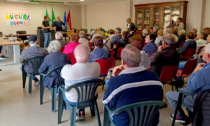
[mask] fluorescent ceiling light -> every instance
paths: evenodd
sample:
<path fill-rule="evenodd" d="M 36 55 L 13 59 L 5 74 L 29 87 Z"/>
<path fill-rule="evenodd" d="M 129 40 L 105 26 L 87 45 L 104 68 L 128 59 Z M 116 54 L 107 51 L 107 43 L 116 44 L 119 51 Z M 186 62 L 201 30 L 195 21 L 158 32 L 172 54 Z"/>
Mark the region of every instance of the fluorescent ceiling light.
<path fill-rule="evenodd" d="M 86 0 L 80 0 L 82 2 Z"/>

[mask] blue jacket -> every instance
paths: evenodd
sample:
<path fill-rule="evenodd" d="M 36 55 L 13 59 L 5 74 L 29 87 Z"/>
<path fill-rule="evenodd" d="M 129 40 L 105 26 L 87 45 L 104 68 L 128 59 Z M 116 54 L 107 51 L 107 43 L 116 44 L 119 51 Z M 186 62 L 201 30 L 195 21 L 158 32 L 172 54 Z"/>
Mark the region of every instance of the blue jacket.
<path fill-rule="evenodd" d="M 54 69 L 55 68 L 60 66 L 64 66 L 64 65 L 69 63 L 69 60 L 67 55 L 60 52 L 56 52 L 54 53 L 49 54 L 51 55 L 46 56 L 40 68 L 39 69 L 39 73 L 47 73 Z M 48 76 L 43 79 L 43 83 L 45 88 L 50 88 L 56 86 L 55 83 L 56 81 L 57 83 L 57 75 L 54 71 L 50 76 Z"/>
<path fill-rule="evenodd" d="M 110 42 L 111 46 L 112 49 L 113 47 L 113 46 L 115 43 L 118 44 L 122 38 L 122 35 L 116 35 L 114 36 L 113 36 Z"/>
<path fill-rule="evenodd" d="M 188 48 L 192 48 L 196 49 L 197 45 L 195 41 L 196 40 L 190 39 L 186 41 L 181 49 L 181 55 L 184 55 L 186 51 Z"/>
<path fill-rule="evenodd" d="M 115 110 L 125 105 L 126 105 L 137 102 L 155 100 L 162 100 L 163 98 L 163 86 L 161 82 L 160 83 L 159 78 L 155 72 L 150 71 L 146 71 L 144 67 L 133 67 L 135 68 L 131 68 L 123 70 L 117 77 L 112 77 L 109 82 L 109 86 L 105 93 L 104 97 L 103 104 L 107 105 L 111 110 Z M 122 113 L 117 115 L 113 115 L 113 121 L 116 126 L 128 126 L 129 120 L 128 122 L 128 117 L 126 113 Z M 158 115 L 155 122 L 154 120 L 155 125 L 159 124 L 158 123 L 159 117 Z"/>
<path fill-rule="evenodd" d="M 90 53 L 89 62 L 91 63 L 95 61 L 96 60 L 101 59 L 105 59 L 109 58 L 109 53 L 106 49 L 102 48 L 98 48 L 94 50 Z"/>
<path fill-rule="evenodd" d="M 210 76 L 209 78 L 210 72 L 210 63 L 207 63 L 201 70 L 195 73 L 192 73 L 188 81 L 187 86 L 187 91 L 192 94 L 197 94 L 199 92 L 204 91 L 208 89 L 210 89 Z"/>
<path fill-rule="evenodd" d="M 153 54 L 153 53 L 157 52 L 158 48 L 156 44 L 153 42 L 151 42 L 147 44 L 143 47 L 143 51 L 144 51 L 149 55 Z"/>

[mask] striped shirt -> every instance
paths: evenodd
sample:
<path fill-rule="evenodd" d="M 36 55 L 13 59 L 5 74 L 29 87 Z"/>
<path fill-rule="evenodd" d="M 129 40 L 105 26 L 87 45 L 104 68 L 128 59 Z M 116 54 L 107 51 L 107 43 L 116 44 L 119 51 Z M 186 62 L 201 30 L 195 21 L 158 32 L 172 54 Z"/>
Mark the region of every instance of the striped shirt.
<path fill-rule="evenodd" d="M 124 70 L 116 77 L 112 77 L 109 82 L 109 86 L 105 93 L 103 104 L 107 105 L 111 110 L 115 110 L 125 105 L 126 105 L 137 102 L 155 100 L 162 100 L 163 98 L 163 86 L 158 77 L 157 74 L 152 71 L 146 71 L 144 67 L 137 67 L 133 68 L 129 68 Z M 113 121 L 115 125 L 125 126 L 129 123 L 127 115 L 123 114 L 114 115 L 113 117 Z"/>

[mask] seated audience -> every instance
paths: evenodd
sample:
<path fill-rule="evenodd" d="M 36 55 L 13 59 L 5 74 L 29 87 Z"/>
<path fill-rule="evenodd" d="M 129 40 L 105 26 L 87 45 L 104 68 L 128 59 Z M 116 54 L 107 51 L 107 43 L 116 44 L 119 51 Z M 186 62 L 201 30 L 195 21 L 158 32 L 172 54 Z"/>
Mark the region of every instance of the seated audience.
<path fill-rule="evenodd" d="M 84 37 L 86 36 L 84 31 L 80 31 L 79 34 L 80 40 L 79 38 L 78 42 L 86 45 L 89 46 L 89 41 Z"/>
<path fill-rule="evenodd" d="M 179 63 L 180 58 L 180 54 L 176 51 L 176 47 L 173 45 L 175 44 L 173 35 L 169 34 L 163 36 L 163 39 L 162 43 L 163 47 L 162 51 L 160 51 L 156 53 L 151 56 L 151 64 L 152 70 L 156 72 L 158 75 L 159 77 L 161 73 L 163 67 L 169 65 L 178 65 Z"/>
<path fill-rule="evenodd" d="M 64 66 L 61 72 L 62 79 L 63 77 L 65 81 L 65 88 L 78 82 L 79 82 L 91 79 L 98 78 L 100 74 L 100 68 L 99 64 L 95 62 L 91 63 L 88 62 L 89 59 L 90 49 L 87 45 L 81 44 L 75 48 L 74 54 L 77 62 L 77 63 L 73 65 L 71 65 L 69 64 Z M 69 92 L 65 92 L 64 98 L 65 98 L 71 103 L 74 105 L 77 101 L 78 96 L 75 90 L 70 90 Z M 80 109 L 77 115 L 77 118 L 75 119 L 85 119 L 85 109 Z"/>
<path fill-rule="evenodd" d="M 59 41 L 55 40 L 53 41 L 51 41 L 48 47 L 48 49 L 49 55 L 46 56 L 42 64 L 39 69 L 39 73 L 47 73 L 51 71 L 57 67 L 64 66 L 64 65 L 69 63 L 69 60 L 67 55 L 60 52 L 61 44 Z M 51 74 L 49 75 L 51 76 L 47 76 L 47 77 L 43 79 L 43 84 L 45 88 L 51 88 L 59 85 L 55 85 L 55 82 L 57 82 L 58 77 L 56 73 L 55 72 Z M 58 31 L 57 33 L 59 33 Z"/>
<path fill-rule="evenodd" d="M 197 49 L 196 53 L 201 46 L 205 46 L 207 43 L 207 41 L 203 39 L 205 37 L 201 34 L 199 34 L 196 38 Z"/>
<path fill-rule="evenodd" d="M 192 31 L 195 35 L 196 38 L 197 36 L 197 29 L 195 28 L 193 28 Z"/>
<path fill-rule="evenodd" d="M 162 100 L 163 98 L 163 86 L 161 82 L 159 81 L 159 77 L 152 71 L 147 71 L 143 66 L 139 67 L 140 61 L 141 61 L 141 57 L 140 50 L 139 50 L 134 46 L 130 44 L 128 44 L 122 51 L 121 55 L 122 61 L 121 59 L 122 65 L 118 66 L 113 69 L 112 76 L 109 82 L 109 86 L 106 91 L 104 95 L 103 104 L 104 104 L 110 108 L 111 110 L 115 110 L 123 106 L 134 103 L 144 101 L 157 100 Z M 114 115 L 110 115 L 115 126 L 128 126 L 129 124 L 129 119 L 127 114 L 125 113 L 122 113 Z M 155 115 L 155 119 L 152 123 L 153 126 L 157 126 L 159 121 L 159 111 L 157 111 Z"/>
<path fill-rule="evenodd" d="M 144 40 L 140 37 L 135 36 L 131 38 L 130 39 L 130 44 L 131 44 L 136 47 L 140 50 L 141 58 L 141 60 L 139 66 L 142 66 L 147 69 L 150 68 L 150 59 L 148 55 L 142 50 L 144 46 Z"/>
<path fill-rule="evenodd" d="M 172 34 L 174 37 L 175 42 L 178 42 L 178 33 L 177 29 L 173 28 L 171 28 Z"/>
<path fill-rule="evenodd" d="M 185 42 L 186 38 L 186 31 L 184 30 L 180 30 L 178 33 L 178 42 L 176 43 L 176 47 L 179 48 L 180 46 L 184 46 L 179 44 L 182 44 L 182 42 Z"/>
<path fill-rule="evenodd" d="M 158 35 L 155 41 L 155 43 L 157 46 L 162 45 L 163 34 L 163 30 L 158 30 L 157 35 Z M 161 44 L 160 45 L 160 43 L 161 43 Z"/>
<path fill-rule="evenodd" d="M 197 45 L 196 47 L 196 43 L 194 39 L 195 39 L 195 36 L 193 32 L 189 32 L 186 37 L 186 40 L 184 44 L 181 49 L 181 55 L 184 55 L 188 48 L 192 48 L 196 49 Z"/>
<path fill-rule="evenodd" d="M 142 32 L 141 36 L 145 42 L 146 35 L 148 34 L 148 30 L 146 28 L 142 30 Z"/>
<path fill-rule="evenodd" d="M 158 26 L 153 26 L 153 30 L 152 34 L 156 35 L 157 38 L 157 34 L 159 27 Z"/>
<path fill-rule="evenodd" d="M 187 87 L 185 88 L 180 89 L 183 90 L 193 95 L 194 95 L 194 97 L 190 95 L 185 97 L 184 99 L 184 103 L 188 108 L 192 108 L 193 109 L 195 97 L 197 93 L 204 91 L 208 89 L 210 89 L 210 80 L 209 76 L 210 72 L 210 44 L 207 44 L 204 49 L 203 57 L 203 61 L 204 59 L 205 63 L 199 63 L 191 75 L 187 83 Z M 179 92 L 169 91 L 168 93 L 167 91 L 166 97 L 173 110 L 174 111 L 175 111 L 177 104 L 178 100 Z M 177 114 L 176 118 L 176 122 L 186 123 L 187 117 L 181 107 L 180 107 Z M 169 116 L 172 120 L 173 117 L 173 114 Z"/>
<path fill-rule="evenodd" d="M 107 41 L 106 45 L 110 50 L 111 45 L 110 47 L 110 42 L 113 36 L 115 36 L 115 31 L 112 29 L 110 29 L 109 32 L 108 43 Z"/>
<path fill-rule="evenodd" d="M 115 31 L 115 36 L 113 36 L 110 42 L 111 46 L 111 49 L 113 49 L 114 44 L 118 44 L 119 42 L 122 38 L 121 32 L 121 28 L 117 27 Z"/>
<path fill-rule="evenodd" d="M 75 49 L 77 45 L 82 44 L 78 42 L 79 37 L 78 34 L 74 33 L 72 35 L 71 33 L 70 40 L 67 45 L 65 45 L 63 53 L 65 54 L 74 53 L 74 49 Z"/>
<path fill-rule="evenodd" d="M 89 62 L 91 63 L 95 61 L 96 60 L 101 59 L 105 59 L 109 58 L 109 54 L 108 50 L 104 49 L 103 46 L 103 38 L 100 36 L 96 36 L 93 40 L 94 46 L 94 50 L 90 53 Z"/>
<path fill-rule="evenodd" d="M 116 59 L 117 52 L 120 47 L 124 47 L 129 43 L 129 39 L 130 35 L 128 31 L 124 31 L 122 34 L 122 40 L 121 38 L 117 46 L 114 50 L 114 53 L 113 55 Z"/>
<path fill-rule="evenodd" d="M 148 34 L 145 39 L 145 43 L 147 44 L 143 47 L 143 49 L 149 56 L 157 51 L 158 47 L 157 46 L 154 42 L 156 38 L 157 37 L 153 34 Z"/>
<path fill-rule="evenodd" d="M 41 48 L 36 45 L 38 45 L 38 41 L 37 36 L 29 36 L 29 39 L 28 39 L 30 46 L 29 48 L 24 49 L 20 57 L 20 62 L 23 63 L 28 59 L 29 59 L 39 56 L 44 56 L 48 55 L 48 51 L 45 49 Z M 29 65 L 24 65 L 24 68 L 20 68 L 23 70 L 24 69 L 26 73 L 30 73 L 34 71 L 32 65 L 33 64 L 27 64 Z M 38 86 L 40 83 L 38 79 L 34 76 L 33 75 L 34 85 Z"/>
<path fill-rule="evenodd" d="M 67 43 L 67 42 L 63 40 L 63 36 L 62 32 L 56 32 L 55 35 L 55 39 L 61 43 L 61 48 L 65 48 L 64 47 Z"/>
<path fill-rule="evenodd" d="M 202 34 L 204 35 L 204 39 L 205 41 L 210 33 L 210 27 L 205 27 L 202 32 Z"/>
<path fill-rule="evenodd" d="M 94 31 L 96 32 L 93 34 L 92 40 L 91 38 L 90 42 L 93 42 L 93 40 L 96 36 L 100 36 L 104 38 L 104 29 L 102 28 L 98 28 Z"/>

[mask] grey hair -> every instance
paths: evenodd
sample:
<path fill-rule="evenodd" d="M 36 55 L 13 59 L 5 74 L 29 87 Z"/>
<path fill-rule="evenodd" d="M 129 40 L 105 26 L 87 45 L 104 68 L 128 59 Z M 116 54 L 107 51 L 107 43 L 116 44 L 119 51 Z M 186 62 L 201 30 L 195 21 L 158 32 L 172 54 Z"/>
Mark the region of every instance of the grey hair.
<path fill-rule="evenodd" d="M 62 39 L 63 36 L 61 32 L 57 32 L 55 33 L 55 37 L 58 41 L 58 39 Z"/>
<path fill-rule="evenodd" d="M 85 32 L 84 31 L 80 31 L 79 34 L 80 39 L 81 38 L 85 38 Z"/>
<path fill-rule="evenodd" d="M 142 32 L 145 36 L 146 35 L 148 34 L 148 30 L 146 28 L 142 30 Z"/>
<path fill-rule="evenodd" d="M 51 41 L 49 45 L 48 50 L 49 53 L 54 52 L 59 52 L 61 48 L 61 43 L 59 41 L 55 40 L 54 40 L 52 41 Z"/>
<path fill-rule="evenodd" d="M 208 43 L 205 47 L 205 54 L 210 54 L 210 43 Z"/>
<path fill-rule="evenodd" d="M 127 44 L 129 45 L 125 45 L 127 46 L 122 50 L 121 57 L 124 61 L 127 66 L 132 67 L 138 67 L 140 63 L 141 59 L 141 57 L 140 50 L 136 47 L 130 44 Z"/>
<path fill-rule="evenodd" d="M 90 51 L 90 50 L 89 46 L 82 44 L 80 44 L 75 48 L 74 53 L 75 57 L 77 61 L 78 63 L 78 61 L 83 62 L 88 62 Z"/>
<path fill-rule="evenodd" d="M 173 35 L 171 34 L 167 34 L 163 36 L 163 41 L 168 45 L 173 45 L 171 44 L 175 43 L 175 39 Z"/>
<path fill-rule="evenodd" d="M 181 35 L 186 35 L 186 31 L 184 30 L 179 30 L 178 34 Z"/>
<path fill-rule="evenodd" d="M 169 28 L 168 28 L 164 30 L 164 34 L 172 34 L 172 30 Z"/>
<path fill-rule="evenodd" d="M 153 31 L 154 29 L 156 33 L 157 32 L 159 28 L 158 26 L 153 26 Z"/>

